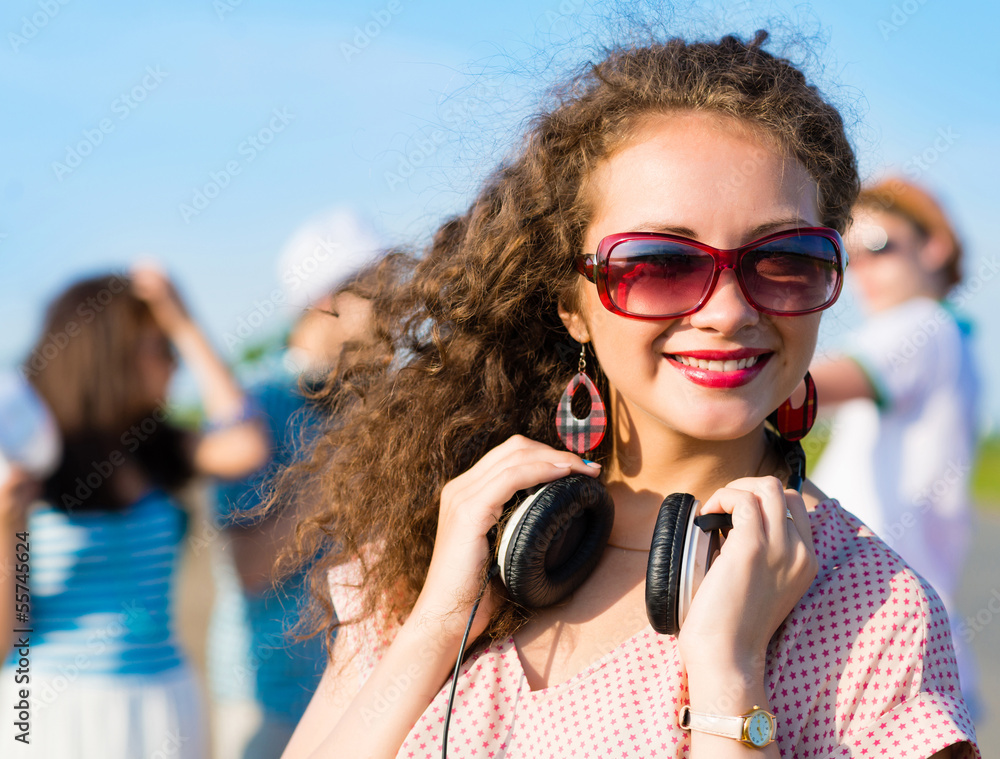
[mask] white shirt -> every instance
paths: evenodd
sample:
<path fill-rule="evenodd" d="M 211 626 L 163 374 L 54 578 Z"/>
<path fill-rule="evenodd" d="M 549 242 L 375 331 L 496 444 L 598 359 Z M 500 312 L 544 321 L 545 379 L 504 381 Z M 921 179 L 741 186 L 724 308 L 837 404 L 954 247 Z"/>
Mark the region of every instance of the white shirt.
<path fill-rule="evenodd" d="M 929 298 L 917 298 L 874 316 L 848 339 L 844 353 L 861 365 L 877 391 L 877 403 L 866 399 L 843 403 L 834 417 L 831 440 L 811 478 L 826 494 L 837 498 L 881 537 L 936 589 L 949 608 L 959 584 L 971 533 L 968 487 L 976 444 L 976 414 L 979 386 L 967 332 L 944 306 Z"/>

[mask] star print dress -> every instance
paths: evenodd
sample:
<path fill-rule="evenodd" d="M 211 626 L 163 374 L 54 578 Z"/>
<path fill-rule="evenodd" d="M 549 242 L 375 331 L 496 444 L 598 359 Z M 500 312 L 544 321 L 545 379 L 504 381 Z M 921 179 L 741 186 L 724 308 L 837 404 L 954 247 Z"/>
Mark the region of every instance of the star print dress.
<path fill-rule="evenodd" d="M 953 744 L 965 743 L 958 757 L 979 757 L 973 726 L 961 696 L 947 615 L 936 593 L 864 525 L 830 499 L 809 514 L 820 567 L 816 580 L 770 642 L 765 680 L 768 703 L 777 720 L 777 743 L 782 757 L 829 759 L 836 757 L 889 757 L 896 759 L 927 757 Z M 529 687 L 513 638 L 498 640 L 472 654 L 461 668 L 449 733 L 448 756 L 520 759 L 687 757 L 690 751 L 690 735 L 678 726 L 677 713 L 688 700 L 686 675 L 673 637 L 657 634 L 648 626 L 566 681 L 537 691 Z M 353 653 L 363 680 L 372 672 L 385 647 L 370 621 L 348 623 L 360 607 L 360 578 L 355 563 L 330 570 L 333 602 L 344 624 L 335 643 Z M 439 758 L 450 678 L 407 735 L 397 757 L 408 759 Z"/>

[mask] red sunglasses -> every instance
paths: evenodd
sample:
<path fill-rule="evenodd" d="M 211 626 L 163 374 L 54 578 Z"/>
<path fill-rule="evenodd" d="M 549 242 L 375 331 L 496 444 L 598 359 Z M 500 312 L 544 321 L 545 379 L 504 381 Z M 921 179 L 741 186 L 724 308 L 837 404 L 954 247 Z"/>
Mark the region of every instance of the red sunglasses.
<path fill-rule="evenodd" d="M 732 268 L 746 300 L 760 312 L 775 315 L 802 315 L 826 309 L 836 301 L 842 288 L 844 269 L 848 262 L 842 239 L 835 230 L 819 227 L 807 227 L 773 233 L 735 249 L 721 250 L 688 238 L 653 232 L 629 232 L 610 235 L 601 240 L 596 255 L 583 255 L 576 260 L 576 268 L 590 281 L 595 283 L 604 306 L 613 313 L 632 318 L 654 320 L 680 317 L 696 312 L 706 303 L 714 290 L 722 270 Z"/>

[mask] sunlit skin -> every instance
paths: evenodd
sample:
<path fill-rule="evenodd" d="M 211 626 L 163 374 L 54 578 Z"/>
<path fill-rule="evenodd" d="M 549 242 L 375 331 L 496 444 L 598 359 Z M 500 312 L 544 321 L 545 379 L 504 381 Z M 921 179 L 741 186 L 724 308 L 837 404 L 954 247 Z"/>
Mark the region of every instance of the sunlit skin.
<path fill-rule="evenodd" d="M 289 340 L 289 345 L 299 369 L 309 374 L 320 374 L 335 368 L 345 346 L 364 337 L 368 332 L 371 319 L 371 302 L 348 292 L 343 292 L 331 298 L 325 298 L 304 314 L 295 327 Z"/>
<path fill-rule="evenodd" d="M 631 489 L 642 490 L 643 482 L 669 482 L 671 465 L 682 453 L 703 450 L 741 465 L 751 474 L 764 453 L 761 423 L 800 384 L 815 346 L 820 314 L 789 317 L 760 314 L 745 300 L 731 269 L 723 272 L 708 302 L 695 314 L 673 320 L 641 321 L 620 317 L 603 308 L 595 287 L 580 277 L 581 312 L 565 319 L 572 335 L 591 344 L 611 385 L 618 429 L 616 455 L 617 470 L 608 471 L 608 479 L 638 480 Z M 707 114 L 676 114 L 650 119 L 629 146 L 598 166 L 589 183 L 596 212 L 585 239 L 585 250 L 595 250 L 603 236 L 622 231 L 658 231 L 683 235 L 720 248 L 735 248 L 771 232 L 819 224 L 815 184 L 800 164 L 746 132 L 740 125 Z M 729 388 L 707 387 L 691 380 L 670 356 L 708 351 L 730 353 L 749 350 L 769 353 L 765 366 L 749 383 Z M 677 484 L 692 487 L 693 479 Z"/>

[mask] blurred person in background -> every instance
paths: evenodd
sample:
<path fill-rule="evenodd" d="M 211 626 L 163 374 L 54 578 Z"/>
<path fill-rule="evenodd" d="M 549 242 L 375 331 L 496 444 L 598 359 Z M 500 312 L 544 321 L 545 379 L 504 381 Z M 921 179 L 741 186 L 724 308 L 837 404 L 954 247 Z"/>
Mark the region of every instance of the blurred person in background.
<path fill-rule="evenodd" d="M 267 433 L 251 415 L 243 393 L 186 309 L 168 277 L 152 266 L 142 265 L 127 276 L 105 275 L 73 283 L 49 305 L 40 337 L 21 370 L 55 418 L 63 446 L 58 468 L 42 482 L 31 484 L 18 475 L 0 494 L 0 509 L 8 532 L 28 531 L 30 607 L 29 633 L 30 686 L 14 682 L 24 643 L 10 634 L 14 625 L 2 625 L 0 644 L 12 653 L 0 678 L 3 704 L 17 704 L 17 688 L 30 687 L 30 748 L 11 719 L 3 719 L 0 734 L 5 756 L 25 755 L 57 759 L 132 759 L 162 755 L 191 759 L 207 757 L 207 738 L 200 694 L 192 671 L 175 637 L 171 598 L 187 517 L 176 496 L 197 475 L 237 477 L 257 469 L 268 456 Z M 208 427 L 201 435 L 172 424 L 166 396 L 180 357 L 196 377 Z M 10 566 L 13 540 L 0 543 L 0 566 Z M 40 500 L 29 508 L 26 502 L 38 493 Z"/>
<path fill-rule="evenodd" d="M 272 571 L 283 543 L 289 539 L 295 523 L 289 515 L 272 513 L 263 521 L 254 515 L 269 477 L 291 462 L 312 428 L 330 421 L 328 411 L 315 408 L 308 400 L 309 391 L 334 376 L 340 353 L 367 333 L 370 311 L 360 270 L 373 261 L 381 245 L 370 224 L 348 209 L 338 209 L 303 227 L 285 246 L 278 265 L 286 305 L 297 316 L 284 350 L 262 360 L 247 385 L 250 399 L 270 428 L 273 444 L 269 463 L 249 478 L 220 484 L 217 494 L 216 524 L 223 530 L 222 549 L 212 556 L 217 595 L 209 631 L 208 666 L 213 708 L 214 759 L 272 759 L 282 754 L 319 681 L 326 661 L 320 638 L 295 642 L 291 631 L 298 621 L 298 605 L 306 596 L 303 571 L 279 580 Z"/>
<path fill-rule="evenodd" d="M 811 367 L 821 403 L 837 404 L 831 438 L 812 477 L 820 488 L 838 487 L 841 500 L 938 591 L 951 617 L 963 691 L 975 719 L 981 709 L 976 674 L 955 603 L 971 538 L 970 478 L 975 456 L 980 384 L 973 355 L 970 324 L 946 297 L 961 282 L 962 244 L 945 212 L 928 191 L 900 179 L 889 179 L 863 190 L 854 211 L 854 222 L 847 239 L 852 280 L 869 317 L 862 327 L 847 336 L 838 352 Z"/>

